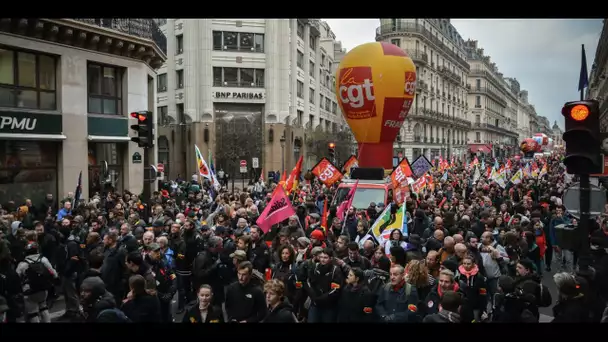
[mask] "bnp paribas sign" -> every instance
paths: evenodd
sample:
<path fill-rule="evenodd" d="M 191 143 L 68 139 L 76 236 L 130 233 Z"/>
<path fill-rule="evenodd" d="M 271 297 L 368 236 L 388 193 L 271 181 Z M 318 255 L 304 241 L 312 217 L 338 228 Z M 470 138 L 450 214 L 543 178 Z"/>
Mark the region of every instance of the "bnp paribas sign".
<path fill-rule="evenodd" d="M 0 111 L 0 133 L 27 134 L 62 134 L 62 118 L 60 114 L 47 114 L 20 112 L 16 112 Z"/>

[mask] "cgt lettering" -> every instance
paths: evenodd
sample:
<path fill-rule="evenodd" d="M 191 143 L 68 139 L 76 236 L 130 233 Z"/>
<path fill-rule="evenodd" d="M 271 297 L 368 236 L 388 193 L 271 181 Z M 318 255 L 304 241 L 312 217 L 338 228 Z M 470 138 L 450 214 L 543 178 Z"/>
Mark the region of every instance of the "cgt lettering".
<path fill-rule="evenodd" d="M 408 96 L 414 96 L 416 88 L 416 76 L 415 72 L 407 72 L 406 71 L 405 76 L 404 94 Z"/>
<path fill-rule="evenodd" d="M 0 130 L 7 128 L 7 129 L 14 130 L 31 131 L 35 129 L 37 123 L 37 119 L 33 118 L 23 118 L 19 119 L 15 117 L 5 116 L 0 116 Z"/>
<path fill-rule="evenodd" d="M 396 181 L 400 184 L 402 184 L 407 178 L 403 171 L 401 167 L 399 167 L 394 171 L 396 171 L 395 178 Z"/>
<path fill-rule="evenodd" d="M 270 210 L 268 214 L 268 216 L 277 211 L 287 206 L 287 204 L 285 198 L 281 198 L 280 200 L 271 205 Z"/>
<path fill-rule="evenodd" d="M 358 109 L 363 107 L 367 101 L 374 101 L 375 99 L 373 83 L 369 78 L 364 78 L 361 84 L 357 82 L 353 74 L 355 68 L 350 68 L 344 70 L 340 78 L 339 96 L 343 104 L 349 104 L 350 108 Z"/>

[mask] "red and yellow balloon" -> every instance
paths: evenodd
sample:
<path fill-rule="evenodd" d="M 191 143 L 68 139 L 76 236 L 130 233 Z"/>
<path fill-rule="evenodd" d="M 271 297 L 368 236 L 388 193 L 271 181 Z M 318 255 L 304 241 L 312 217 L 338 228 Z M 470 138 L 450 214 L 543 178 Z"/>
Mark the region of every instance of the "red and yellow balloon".
<path fill-rule="evenodd" d="M 535 139 L 531 138 L 526 138 L 528 139 L 524 139 L 520 145 L 520 147 L 521 151 L 525 154 L 526 153 L 536 152 L 539 148 L 540 146 Z"/>
<path fill-rule="evenodd" d="M 358 159 L 360 167 L 381 167 L 392 170 L 393 143 L 412 105 L 415 94 L 417 76 L 415 66 L 411 58 L 398 46 L 383 42 L 375 42 L 359 45 L 346 54 L 339 65 L 336 77 L 336 93 L 343 115 L 348 123 L 359 145 L 359 152 Z"/>

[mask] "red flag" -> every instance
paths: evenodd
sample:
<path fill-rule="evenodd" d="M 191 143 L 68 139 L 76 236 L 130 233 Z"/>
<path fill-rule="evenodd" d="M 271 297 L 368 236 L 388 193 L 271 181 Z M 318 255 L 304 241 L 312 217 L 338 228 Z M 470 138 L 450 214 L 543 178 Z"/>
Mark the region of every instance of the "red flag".
<path fill-rule="evenodd" d="M 328 217 L 327 198 L 324 200 L 323 213 L 322 211 L 321 227 L 325 230 L 327 231 L 328 226 L 327 223 Z"/>
<path fill-rule="evenodd" d="M 275 188 L 272 198 L 256 222 L 261 229 L 265 233 L 269 231 L 271 226 L 280 222 L 295 214 L 295 212 L 291 204 L 284 191 L 277 191 Z"/>
<path fill-rule="evenodd" d="M 287 180 L 286 185 L 286 190 L 289 194 L 290 193 L 296 189 L 297 189 L 301 172 L 301 169 L 303 161 L 303 155 L 302 157 L 301 155 Z"/>
<path fill-rule="evenodd" d="M 337 209 L 337 217 L 342 220 L 345 214 L 352 205 L 352 203 L 359 181 L 358 179 L 357 181 L 351 189 L 344 200 Z"/>

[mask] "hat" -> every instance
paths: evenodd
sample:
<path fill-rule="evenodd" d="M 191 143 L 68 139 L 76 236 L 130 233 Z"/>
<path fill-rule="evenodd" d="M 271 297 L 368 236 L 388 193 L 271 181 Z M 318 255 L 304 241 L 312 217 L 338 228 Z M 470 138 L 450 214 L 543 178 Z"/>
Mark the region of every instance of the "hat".
<path fill-rule="evenodd" d="M 202 226 L 201 224 L 200 230 L 202 231 L 206 231 L 210 229 L 210 228 L 207 224 L 203 224 Z"/>
<path fill-rule="evenodd" d="M 152 243 L 148 245 L 149 250 L 152 251 L 157 251 L 161 249 L 161 246 L 157 243 Z"/>
<path fill-rule="evenodd" d="M 315 213 L 313 213 L 309 214 L 310 217 L 315 219 L 318 220 L 321 218 L 319 214 Z"/>
<path fill-rule="evenodd" d="M 311 234 L 311 238 L 314 239 L 321 241 L 322 241 L 326 238 L 321 230 L 314 230 Z"/>
<path fill-rule="evenodd" d="M 154 222 L 152 226 L 155 227 L 164 227 L 164 222 L 160 220 L 158 220 Z"/>
<path fill-rule="evenodd" d="M 306 237 L 299 237 L 297 240 L 298 245 L 301 247 L 306 247 L 310 245 L 310 240 Z"/>
<path fill-rule="evenodd" d="M 230 254 L 229 257 L 232 258 L 236 258 L 242 261 L 246 260 L 247 256 L 246 257 L 246 252 L 242 250 L 236 250 L 236 251 Z"/>

